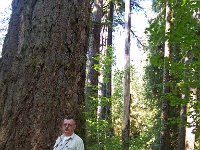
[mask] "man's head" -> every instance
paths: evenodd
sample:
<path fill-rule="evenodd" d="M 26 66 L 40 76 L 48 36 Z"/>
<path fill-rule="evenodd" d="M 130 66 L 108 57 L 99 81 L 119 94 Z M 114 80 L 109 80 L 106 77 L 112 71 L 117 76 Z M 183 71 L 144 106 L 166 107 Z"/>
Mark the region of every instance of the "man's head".
<path fill-rule="evenodd" d="M 64 117 L 64 119 L 62 125 L 62 133 L 66 136 L 71 136 L 73 134 L 76 127 L 76 122 L 74 118 L 69 116 L 68 116 Z"/>

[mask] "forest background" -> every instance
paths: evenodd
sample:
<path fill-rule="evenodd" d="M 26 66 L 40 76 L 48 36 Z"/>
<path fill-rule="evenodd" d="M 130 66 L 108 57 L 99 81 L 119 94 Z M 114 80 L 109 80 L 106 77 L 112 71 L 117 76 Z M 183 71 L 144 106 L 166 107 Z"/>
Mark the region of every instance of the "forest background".
<path fill-rule="evenodd" d="M 80 115 L 81 120 L 87 120 L 77 131 L 82 136 L 86 144 L 87 149 L 123 149 L 144 150 L 149 149 L 158 150 L 178 149 L 180 150 L 199 149 L 199 138 L 200 134 L 199 127 L 199 79 L 200 62 L 199 61 L 200 48 L 199 35 L 199 9 L 200 5 L 199 1 L 189 1 L 185 0 L 181 1 L 139 1 L 135 0 L 130 2 L 131 18 L 131 26 L 126 26 L 126 22 L 124 18 L 126 13 L 125 6 L 129 2 L 113 1 L 94 1 L 91 6 L 90 34 L 87 56 L 86 78 L 85 91 L 85 100 L 84 104 L 75 105 L 77 102 L 67 106 L 74 108 L 80 106 L 84 106 L 84 115 Z M 10 10 L 9 8 L 1 14 L 1 38 L 7 31 Z M 15 144 L 4 142 L 15 139 L 19 133 L 8 135 L 1 139 L 0 147 L 7 147 L 7 150 L 14 145 L 16 146 L 18 141 L 14 140 Z M 34 144 L 45 149 L 47 147 L 41 142 L 46 138 L 51 139 L 51 145 L 56 133 L 51 137 L 43 137 L 43 133 L 40 133 L 41 139 L 32 143 L 28 140 L 24 139 L 29 147 Z M 1 66 L 1 85 L 0 92 L 5 94 L 4 88 L 6 84 L 3 76 L 6 75 L 3 65 L 6 57 L 2 55 Z M 124 68 L 127 43 L 127 31 L 131 42 L 129 50 L 130 58 L 128 68 Z M 0 119 L 1 125 L 1 132 L 12 131 L 8 128 L 4 129 L 4 121 L 10 118 Z M 129 77 L 128 82 L 129 90 L 126 90 L 125 77 L 128 72 Z M 0 109 L 6 111 L 8 107 L 1 102 Z M 35 58 L 31 58 L 33 67 L 38 65 Z M 0 100 L 4 102 L 5 96 L 1 96 Z M 21 48 L 27 50 L 29 45 Z M 109 34 L 112 34 L 111 39 L 109 42 Z M 2 54 L 6 54 L 6 47 L 3 52 Z M 128 91 L 129 98 L 125 97 Z M 23 136 L 22 130 L 19 135 Z M 110 12 L 114 14 L 110 16 Z M 127 103 L 129 107 L 125 107 Z M 55 126 L 52 130 L 56 130 Z"/>

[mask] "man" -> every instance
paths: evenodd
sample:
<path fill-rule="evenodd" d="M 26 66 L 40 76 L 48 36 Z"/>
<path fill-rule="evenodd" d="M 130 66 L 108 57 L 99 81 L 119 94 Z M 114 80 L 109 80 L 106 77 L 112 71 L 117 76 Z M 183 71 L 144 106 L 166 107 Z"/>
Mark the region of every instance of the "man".
<path fill-rule="evenodd" d="M 66 118 L 65 116 L 62 126 L 62 135 L 57 139 L 53 148 L 53 150 L 84 150 L 84 145 L 83 141 L 79 136 L 74 133 L 74 131 L 76 127 L 76 123 L 74 118 L 72 117 L 67 116 Z"/>

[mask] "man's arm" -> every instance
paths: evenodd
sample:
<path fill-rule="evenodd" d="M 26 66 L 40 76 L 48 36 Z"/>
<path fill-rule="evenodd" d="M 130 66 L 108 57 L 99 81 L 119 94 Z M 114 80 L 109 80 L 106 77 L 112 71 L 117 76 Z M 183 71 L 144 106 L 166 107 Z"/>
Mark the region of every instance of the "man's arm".
<path fill-rule="evenodd" d="M 82 139 L 80 139 L 77 143 L 77 150 L 84 150 L 84 144 Z"/>

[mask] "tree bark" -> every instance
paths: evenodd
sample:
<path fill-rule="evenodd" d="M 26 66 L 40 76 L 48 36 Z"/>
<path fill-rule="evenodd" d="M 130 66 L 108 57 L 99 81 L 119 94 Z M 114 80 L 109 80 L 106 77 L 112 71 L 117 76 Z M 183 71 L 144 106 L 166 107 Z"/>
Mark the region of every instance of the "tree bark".
<path fill-rule="evenodd" d="M 124 85 L 123 90 L 124 96 L 123 94 L 124 100 L 124 106 L 122 129 L 122 140 L 124 149 L 129 149 L 129 144 L 130 126 L 130 39 L 131 21 L 131 17 L 130 10 L 131 6 L 130 4 L 130 0 L 126 0 L 125 3 L 125 58 L 124 75 Z"/>
<path fill-rule="evenodd" d="M 111 114 L 111 77 L 113 58 L 112 40 L 113 24 L 113 16 L 114 6 L 112 1 L 110 1 L 108 5 L 109 5 L 109 9 L 108 13 L 103 16 L 107 16 L 105 18 L 109 24 L 103 28 L 102 33 L 102 37 L 101 35 L 102 41 L 102 47 L 101 58 L 102 56 L 101 64 L 103 69 L 101 69 L 101 74 L 99 78 L 100 85 L 99 98 L 98 115 L 99 119 L 107 121 L 107 125 L 108 124 L 105 128 L 104 135 L 107 135 L 102 137 L 109 137 L 113 135 L 112 121 Z M 106 141 L 106 139 L 103 140 Z"/>
<path fill-rule="evenodd" d="M 88 54 L 87 68 L 86 87 L 85 91 L 86 95 L 86 111 L 92 113 L 90 117 L 91 118 L 96 118 L 96 113 L 98 102 L 98 82 L 99 72 L 98 68 L 95 68 L 95 65 L 99 65 L 99 61 L 98 57 L 100 53 L 100 34 L 102 26 L 101 24 L 102 14 L 103 0 L 95 0 L 94 3 L 92 15 L 92 21 L 90 37 L 90 42 Z"/>
<path fill-rule="evenodd" d="M 105 37 L 101 37 L 105 39 L 105 43 L 107 44 L 103 44 L 103 41 L 102 44 L 103 48 L 101 49 L 104 49 L 101 55 L 102 55 L 103 58 L 102 58 L 105 63 L 104 63 L 102 68 L 104 68 L 101 73 L 102 78 L 102 82 L 100 86 L 101 86 L 101 96 L 102 96 L 109 99 L 111 98 L 111 81 L 112 63 L 113 58 L 112 41 L 113 23 L 113 15 L 114 7 L 113 2 L 109 2 L 109 7 L 108 18 L 105 18 L 109 20 L 109 25 L 104 27 L 108 30 L 107 31 Z M 111 107 L 111 103 L 108 101 L 106 101 L 106 105 L 102 106 L 98 106 L 99 108 L 99 117 L 103 119 L 110 120 L 111 115 L 110 111 Z M 103 33 L 104 35 L 104 31 L 102 31 Z"/>
<path fill-rule="evenodd" d="M 94 2 L 91 17 L 91 25 L 89 43 L 89 50 L 87 56 L 87 64 L 86 83 L 85 91 L 86 99 L 86 105 L 87 119 L 88 119 L 92 122 L 96 122 L 97 120 L 97 116 L 98 96 L 98 86 L 99 80 L 98 82 L 99 72 L 98 67 L 99 63 L 100 45 L 100 34 L 102 26 L 101 27 L 102 10 L 103 0 L 94 0 Z M 87 141 L 88 143 L 93 142 L 97 142 L 98 136 L 97 127 L 93 127 L 96 129 L 92 129 L 88 128 L 87 133 Z"/>
<path fill-rule="evenodd" d="M 182 124 L 184 124 L 179 127 L 178 143 L 178 150 L 185 150 L 185 142 L 186 130 L 187 116 L 186 118 L 187 110 L 187 106 L 186 104 L 182 104 L 181 107 L 180 118 Z"/>
<path fill-rule="evenodd" d="M 169 100 L 164 96 L 164 98 L 162 100 L 161 120 L 162 127 L 160 135 L 160 150 L 168 150 L 170 145 L 170 136 L 169 134 L 170 132 L 168 119 L 169 115 Z M 167 66 L 170 62 L 170 44 L 168 38 L 167 39 L 165 42 L 164 55 L 164 62 L 163 79 L 163 95 L 165 95 L 168 93 L 170 92 L 169 84 L 168 86 L 167 84 L 169 80 L 169 70 L 167 67 Z M 169 0 L 166 0 L 166 20 L 165 33 L 167 37 L 168 35 L 169 31 L 170 33 L 171 21 L 171 11 L 170 4 Z"/>
<path fill-rule="evenodd" d="M 187 117 L 187 104 L 183 102 L 183 104 L 181 104 L 181 108 L 180 115 L 181 126 L 179 127 L 178 144 L 178 150 L 185 150 L 185 139 L 186 133 Z M 182 99 L 186 101 L 189 99 L 189 88 L 188 86 L 185 86 L 185 88 L 183 90 L 184 93 L 182 93 Z M 187 80 L 188 74 L 188 70 L 189 72 L 188 68 L 186 68 L 185 69 L 183 76 L 183 80 L 185 84 L 186 85 L 188 85 L 188 78 Z M 187 66 L 189 62 L 189 58 L 187 57 L 185 57 L 185 62 L 184 60 L 185 67 L 187 67 Z"/>
<path fill-rule="evenodd" d="M 197 88 L 190 88 L 191 93 L 190 98 L 191 96 L 190 103 L 188 106 L 188 112 L 192 113 L 191 114 L 187 116 L 187 122 L 188 122 L 190 126 L 188 127 L 186 127 L 186 136 L 185 140 L 186 144 L 185 150 L 194 150 L 195 140 L 195 134 L 194 132 L 196 128 L 196 124 L 194 116 L 196 116 L 196 112 L 193 106 L 194 106 L 194 104 L 197 100 Z"/>
<path fill-rule="evenodd" d="M 77 132 L 83 139 L 85 132 L 85 121 L 83 113 L 84 109 L 84 98 L 85 64 L 86 58 L 87 40 L 89 17 L 89 1 L 85 1 L 47 0 L 31 0 L 27 1 L 21 0 L 14 0 L 12 4 L 12 13 L 8 31 L 3 48 L 2 55 L 2 60 L 0 66 L 0 149 L 5 150 L 21 150 L 25 149 L 42 150 L 47 150 L 51 149 L 59 133 L 59 127 L 64 115 L 71 114 L 79 118 L 77 125 Z"/>
<path fill-rule="evenodd" d="M 108 123 L 107 136 L 112 136 L 114 131 L 113 127 L 111 126 L 112 124 L 111 109 L 112 105 L 110 100 L 112 92 L 111 88 L 112 76 L 112 72 L 113 56 L 113 50 L 112 46 L 113 42 L 112 43 L 113 23 L 113 17 L 114 9 L 114 5 L 112 1 L 110 1 L 109 6 L 109 12 L 108 17 L 110 24 L 108 26 L 108 35 L 107 44 L 106 57 L 109 58 L 109 62 L 106 67 L 108 71 L 106 73 L 106 98 L 110 99 L 107 101 L 106 110 L 106 119 Z"/>
<path fill-rule="evenodd" d="M 113 25 L 113 19 L 114 5 L 112 1 L 111 1 L 109 5 L 110 5 L 109 8 L 109 13 L 108 18 L 110 23 L 108 27 L 108 31 L 107 48 L 106 55 L 109 59 L 110 57 L 110 62 L 108 63 L 106 68 L 109 70 L 106 72 L 106 96 L 107 98 L 111 98 L 111 81 L 112 75 L 111 77 L 112 71 L 112 62 L 113 64 L 112 60 L 113 56 L 112 51 L 114 50 L 110 51 L 109 50 L 111 47 L 112 49 L 112 41 Z M 106 116 L 107 120 L 111 120 L 111 103 L 108 103 L 106 110 Z"/>

